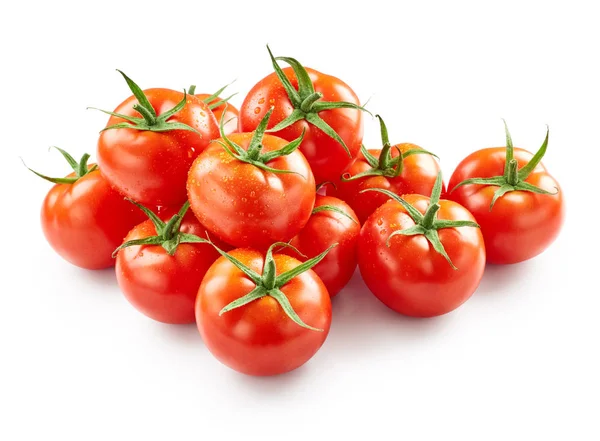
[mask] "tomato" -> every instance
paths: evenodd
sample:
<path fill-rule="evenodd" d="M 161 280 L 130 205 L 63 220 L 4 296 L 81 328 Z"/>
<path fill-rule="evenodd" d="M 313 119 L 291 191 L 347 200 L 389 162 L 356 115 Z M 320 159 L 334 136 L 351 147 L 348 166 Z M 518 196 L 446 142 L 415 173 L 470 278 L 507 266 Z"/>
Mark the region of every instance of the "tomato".
<path fill-rule="evenodd" d="M 331 302 L 326 288 L 319 277 L 309 268 L 325 256 L 326 252 L 304 263 L 284 254 L 272 254 L 272 249 L 280 244 L 274 244 L 266 253 L 251 249 L 237 249 L 219 258 L 209 269 L 200 286 L 196 302 L 196 318 L 199 331 L 207 347 L 217 359 L 234 370 L 251 375 L 275 375 L 296 369 L 310 359 L 322 345 L 328 334 L 331 322 Z"/>
<path fill-rule="evenodd" d="M 98 161 L 103 173 L 110 184 L 123 194 L 145 205 L 163 205 L 180 206 L 186 199 L 186 184 L 187 173 L 195 157 L 208 145 L 211 140 L 219 136 L 218 123 L 207 105 L 195 96 L 172 90 L 161 88 L 155 88 L 142 91 L 136 84 L 123 74 L 134 95 L 128 98 L 112 112 L 106 128 L 101 132 L 98 142 Z"/>
<path fill-rule="evenodd" d="M 366 284 L 376 297 L 390 308 L 404 315 L 419 317 L 431 317 L 447 313 L 458 307 L 468 299 L 478 286 L 483 274 L 486 259 L 483 237 L 472 216 L 467 209 L 452 201 L 439 199 L 442 186 L 440 174 L 430 199 L 416 194 L 405 195 L 401 198 L 384 189 L 392 199 L 375 210 L 362 227 L 358 247 L 358 259 L 360 272 Z"/>
<path fill-rule="evenodd" d="M 370 192 L 361 193 L 364 189 L 375 188 L 382 188 L 390 191 L 398 195 L 409 194 L 415 194 L 430 195 L 434 185 L 437 175 L 440 171 L 440 166 L 431 153 L 414 144 L 408 143 L 397 144 L 392 146 L 389 141 L 387 129 L 383 120 L 377 114 L 380 123 L 383 148 L 367 150 L 363 147 L 359 156 L 336 185 L 327 187 L 327 194 L 338 197 L 348 203 L 356 213 L 361 223 L 365 222 L 371 213 L 389 199 L 384 193 Z"/>
<path fill-rule="evenodd" d="M 270 111 L 255 133 L 234 134 L 212 142 L 194 161 L 188 176 L 188 195 L 192 210 L 201 222 L 210 232 L 225 242 L 238 247 L 253 247 L 265 249 L 275 241 L 287 241 L 296 235 L 308 221 L 315 201 L 315 183 L 309 164 L 297 148 L 301 138 L 290 143 L 280 138 L 264 134 Z"/>
<path fill-rule="evenodd" d="M 314 272 L 319 276 L 325 285 L 331 297 L 335 296 L 350 280 L 357 266 L 356 247 L 360 230 L 360 224 L 353 210 L 344 202 L 334 197 L 317 195 L 314 209 L 306 226 L 289 242 L 306 257 L 303 257 L 289 248 L 284 248 L 281 252 L 303 260 L 314 257 L 333 244 L 339 244 L 329 252 L 322 261 L 313 268 Z"/>
<path fill-rule="evenodd" d="M 116 258 L 116 273 L 119 287 L 129 302 L 137 309 L 148 317 L 161 322 L 173 324 L 194 323 L 195 319 L 194 305 L 199 286 L 208 268 L 220 256 L 211 244 L 205 243 L 206 231 L 191 212 L 186 214 L 189 205 L 187 201 L 183 208 L 166 223 L 144 207 L 139 206 L 150 218 L 132 229 L 119 249 Z"/>
<path fill-rule="evenodd" d="M 76 266 L 87 269 L 99 269 L 111 267 L 115 264 L 111 254 L 121 243 L 123 238 L 131 228 L 143 219 L 143 215 L 117 192 L 111 188 L 95 164 L 87 164 L 90 155 L 85 154 L 79 163 L 64 150 L 57 148 L 75 171 L 64 178 L 51 178 L 31 170 L 37 175 L 55 184 L 50 190 L 44 200 L 41 212 L 41 223 L 44 235 L 51 246 L 61 257 Z"/>
<path fill-rule="evenodd" d="M 239 110 L 228 102 L 233 95 L 223 99 L 218 96 L 222 93 L 227 86 L 220 89 L 216 93 L 210 94 L 203 94 L 205 93 L 197 94 L 195 92 L 195 86 L 191 85 L 189 89 L 190 94 L 194 95 L 208 105 L 218 122 L 222 121 L 224 125 L 224 134 L 229 135 L 238 131 Z"/>
<path fill-rule="evenodd" d="M 359 151 L 363 136 L 363 124 L 362 113 L 358 98 L 352 89 L 340 79 L 302 66 L 296 59 L 285 57 L 274 58 L 269 50 L 275 71 L 260 81 L 253 87 L 245 98 L 240 109 L 239 127 L 242 132 L 252 131 L 256 128 L 271 106 L 275 108 L 269 126 L 273 134 L 290 141 L 305 133 L 300 149 L 310 164 L 317 183 L 328 181 L 336 181 L 355 159 Z M 276 60 L 283 60 L 292 66 L 281 70 Z"/>
<path fill-rule="evenodd" d="M 506 128 L 507 146 L 482 149 L 471 154 L 460 163 L 449 181 L 449 198 L 463 205 L 470 210 L 480 225 L 486 245 L 488 262 L 498 264 L 508 264 L 520 262 L 531 258 L 541 253 L 553 242 L 560 232 L 564 218 L 564 202 L 562 192 L 558 183 L 547 171 L 540 161 L 545 154 L 548 142 L 548 132 L 544 142 L 538 152 L 534 155 L 525 150 L 513 147 L 510 135 Z"/>

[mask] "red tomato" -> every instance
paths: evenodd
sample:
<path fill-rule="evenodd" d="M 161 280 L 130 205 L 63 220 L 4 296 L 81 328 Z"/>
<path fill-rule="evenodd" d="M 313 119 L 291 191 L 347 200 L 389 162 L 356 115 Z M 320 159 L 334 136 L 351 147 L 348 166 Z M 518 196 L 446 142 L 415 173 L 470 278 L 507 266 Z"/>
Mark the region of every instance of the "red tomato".
<path fill-rule="evenodd" d="M 105 177 L 115 188 L 125 195 L 146 205 L 173 205 L 180 206 L 186 199 L 185 185 L 188 171 L 194 159 L 208 144 L 211 140 L 219 136 L 218 123 L 207 105 L 195 96 L 168 89 L 156 88 L 143 91 L 129 79 L 125 77 L 134 95 L 127 99 L 112 112 L 106 128 L 101 132 L 98 144 L 98 161 Z"/>
<path fill-rule="evenodd" d="M 196 295 L 203 277 L 210 266 L 219 256 L 214 247 L 207 243 L 197 243 L 191 235 L 204 239 L 207 233 L 192 213 L 185 214 L 187 203 L 175 222 L 169 227 L 150 212 L 151 218 L 133 228 L 125 239 L 124 245 L 119 249 L 116 260 L 116 273 L 119 287 L 129 302 L 137 309 L 148 317 L 161 322 L 173 324 L 193 323 L 195 319 L 194 307 Z M 182 222 L 177 222 L 182 216 L 182 212 L 184 216 Z"/>
<path fill-rule="evenodd" d="M 564 201 L 558 182 L 551 176 L 540 162 L 546 150 L 549 135 L 535 156 L 523 149 L 513 148 L 510 136 L 507 131 L 507 147 L 486 148 L 472 153 L 460 163 L 450 179 L 448 188 L 453 189 L 448 197 L 469 209 L 480 225 L 486 245 L 488 263 L 507 264 L 520 262 L 531 258 L 541 253 L 555 240 L 559 233 L 564 219 Z M 509 182 L 509 175 L 516 176 L 516 180 Z M 475 183 L 469 183 L 472 178 L 478 178 Z"/>
<path fill-rule="evenodd" d="M 215 117 L 217 121 L 223 121 L 224 125 L 224 131 L 226 135 L 238 132 L 238 128 L 239 110 L 231 104 L 227 103 L 223 103 L 216 106 L 214 105 L 223 100 L 219 97 L 217 97 L 211 100 L 212 95 L 206 94 L 196 94 L 195 96 L 197 97 L 208 105 Z"/>
<path fill-rule="evenodd" d="M 392 193 L 388 193 L 395 198 L 377 208 L 362 227 L 358 247 L 358 260 L 361 274 L 368 288 L 388 307 L 404 315 L 419 317 L 431 317 L 447 313 L 458 307 L 468 299 L 479 285 L 485 266 L 485 249 L 482 235 L 472 215 L 462 206 L 452 201 L 440 200 L 441 176 L 436 193 L 432 194 L 431 199 L 421 195 L 406 195 L 401 199 Z"/>
<path fill-rule="evenodd" d="M 290 143 L 278 137 L 263 134 L 269 116 L 268 112 L 260 129 L 253 133 L 232 134 L 230 137 L 214 141 L 200 154 L 191 167 L 188 178 L 188 195 L 192 210 L 204 226 L 221 240 L 235 246 L 265 249 L 274 242 L 290 240 L 302 229 L 309 219 L 315 200 L 315 182 L 309 165 L 301 153 L 296 150 L 289 152 L 285 150 L 298 144 L 300 140 Z"/>
<path fill-rule="evenodd" d="M 357 159 L 350 167 L 347 172 L 336 185 L 327 187 L 327 194 L 338 197 L 348 203 L 356 213 L 362 224 L 376 209 L 390 198 L 383 193 L 373 192 L 360 193 L 365 189 L 374 188 L 382 188 L 390 191 L 398 195 L 409 194 L 415 194 L 430 195 L 437 176 L 440 171 L 440 166 L 431 153 L 414 144 L 405 143 L 390 145 L 386 128 L 382 119 L 377 115 L 380 121 L 382 135 L 383 149 L 373 149 L 367 150 L 363 148 Z M 398 150 L 403 154 L 401 159 Z"/>
<path fill-rule="evenodd" d="M 344 202 L 334 197 L 317 195 L 314 210 L 308 222 L 298 235 L 293 238 L 290 243 L 307 257 L 302 257 L 289 248 L 284 248 L 281 252 L 288 254 L 301 260 L 315 257 L 333 244 L 339 244 L 329 252 L 322 261 L 313 268 L 314 272 L 319 276 L 325 285 L 331 297 L 335 296 L 350 280 L 356 268 L 357 262 L 356 247 L 360 230 L 360 224 L 353 210 Z"/>
<path fill-rule="evenodd" d="M 211 266 L 201 284 L 196 302 L 196 318 L 199 331 L 207 347 L 217 359 L 234 370 L 251 375 L 274 375 L 290 371 L 302 365 L 316 353 L 327 337 L 331 322 L 331 305 L 328 291 L 314 271 L 308 270 L 282 283 L 279 279 L 289 271 L 298 271 L 302 265 L 310 266 L 286 255 L 265 253 L 250 249 L 236 249 L 229 254 L 245 267 L 244 271 L 225 257 L 221 257 Z"/>
<path fill-rule="evenodd" d="M 363 136 L 363 126 L 362 113 L 357 96 L 351 88 L 340 79 L 303 66 L 292 58 L 282 57 L 274 58 L 270 55 L 276 71 L 263 79 L 254 86 L 245 98 L 240 109 L 240 131 L 247 132 L 255 129 L 270 108 L 274 107 L 273 117 L 269 123 L 269 128 L 274 129 L 273 134 L 290 141 L 299 137 L 304 130 L 305 134 L 300 149 L 307 159 L 313 171 L 317 183 L 336 180 L 351 164 L 359 151 Z M 292 66 L 281 70 L 275 60 L 283 60 Z"/>
<path fill-rule="evenodd" d="M 143 214 L 112 189 L 95 164 L 86 164 L 90 155 L 85 154 L 79 164 L 64 150 L 58 149 L 75 171 L 64 178 L 50 178 L 35 172 L 39 176 L 55 184 L 48 193 L 44 200 L 41 212 L 41 223 L 44 234 L 51 247 L 63 258 L 76 266 L 87 269 L 99 269 L 111 267 L 115 264 L 111 254 L 121 243 L 123 238 L 131 228 L 143 219 Z"/>

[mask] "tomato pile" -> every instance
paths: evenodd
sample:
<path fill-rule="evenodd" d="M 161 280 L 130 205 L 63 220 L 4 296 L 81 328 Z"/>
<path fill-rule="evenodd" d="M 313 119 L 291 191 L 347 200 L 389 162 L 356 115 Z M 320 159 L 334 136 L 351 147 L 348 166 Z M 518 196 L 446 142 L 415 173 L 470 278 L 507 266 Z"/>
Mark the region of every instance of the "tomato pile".
<path fill-rule="evenodd" d="M 91 270 L 115 266 L 118 285 L 129 302 L 147 317 L 169 324 L 195 323 L 207 347 L 218 360 L 237 371 L 252 375 L 273 375 L 293 370 L 308 361 L 325 342 L 332 320 L 331 299 L 340 293 L 358 267 L 369 290 L 385 305 L 401 314 L 417 317 L 433 317 L 450 312 L 468 300 L 477 289 L 487 264 L 512 264 L 532 258 L 546 249 L 559 234 L 564 215 L 563 196 L 558 183 L 540 163 L 548 146 L 548 134 L 536 154 L 514 147 L 506 124 L 506 146 L 475 151 L 460 163 L 445 186 L 436 154 L 411 143 L 391 144 L 386 124 L 378 114 L 382 146 L 371 150 L 362 145 L 365 110 L 352 88 L 338 78 L 307 68 L 291 57 L 276 57 L 268 50 L 274 72 L 258 82 L 247 94 L 239 110 L 220 97 L 224 88 L 213 94 L 196 94 L 195 86 L 181 92 L 164 88 L 143 89 L 119 70 L 132 94 L 112 111 L 101 110 L 110 116 L 97 141 L 97 164 L 89 164 L 88 153 L 79 161 L 57 147 L 74 172 L 63 178 L 53 178 L 31 171 L 54 184 L 43 202 L 41 217 L 43 231 L 52 249 L 72 264 Z"/>

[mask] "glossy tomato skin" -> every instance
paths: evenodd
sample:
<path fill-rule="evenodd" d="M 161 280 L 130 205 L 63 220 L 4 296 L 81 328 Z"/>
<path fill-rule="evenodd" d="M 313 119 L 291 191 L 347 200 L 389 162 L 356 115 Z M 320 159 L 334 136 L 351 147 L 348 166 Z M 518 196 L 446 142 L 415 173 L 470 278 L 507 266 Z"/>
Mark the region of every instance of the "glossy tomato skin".
<path fill-rule="evenodd" d="M 304 261 L 320 254 L 332 245 L 337 243 L 336 247 L 332 248 L 322 261 L 311 269 L 319 276 L 325 285 L 332 298 L 349 282 L 357 266 L 356 248 L 360 231 L 360 224 L 354 211 L 343 201 L 334 197 L 317 195 L 315 204 L 315 208 L 326 205 L 333 206 L 345 212 L 355 220 L 354 222 L 342 215 L 333 211 L 322 211 L 312 214 L 306 226 L 289 242 L 307 257 L 302 257 L 289 248 L 283 248 L 282 252 Z"/>
<path fill-rule="evenodd" d="M 143 220 L 144 214 L 136 207 L 127 201 L 117 192 L 113 190 L 97 169 L 85 175 L 72 184 L 56 184 L 50 190 L 44 200 L 41 212 L 41 223 L 44 235 L 51 246 L 60 256 L 74 265 L 87 269 L 102 269 L 114 266 L 113 252 L 122 242 L 123 238 L 132 227 Z M 72 173 L 68 177 L 72 178 L 76 175 Z M 94 164 L 89 164 L 88 169 L 92 168 Z"/>
<path fill-rule="evenodd" d="M 255 284 L 227 260 L 221 256 L 210 268 L 201 284 L 196 302 L 196 318 L 199 331 L 207 347 L 220 362 L 239 372 L 250 375 L 261 376 L 281 374 L 297 368 L 309 360 L 323 344 L 329 332 L 331 321 L 331 303 L 327 290 L 319 278 L 312 270 L 302 273 L 281 288 L 300 318 L 307 324 L 324 331 L 316 331 L 304 328 L 292 321 L 273 298 L 266 296 L 219 316 L 220 310 L 234 300 L 245 295 L 255 288 Z M 264 263 L 264 253 L 249 249 L 238 249 L 229 253 L 260 274 Z M 297 260 L 284 254 L 274 254 L 278 274 L 288 271 L 301 263 Z"/>
<path fill-rule="evenodd" d="M 296 173 L 276 174 L 238 160 L 229 155 L 219 142 L 215 141 L 198 157 L 190 169 L 187 186 L 191 208 L 203 225 L 214 235 L 225 242 L 238 247 L 254 247 L 265 250 L 274 242 L 290 240 L 302 229 L 309 219 L 315 200 L 315 182 L 307 161 L 299 151 L 272 160 L 266 165 L 278 169 L 292 171 Z M 265 134 L 262 144 L 264 152 L 277 150 L 288 144 L 286 140 Z M 246 150 L 252 137 L 251 133 L 231 134 L 230 139 Z"/>
<path fill-rule="evenodd" d="M 551 195 L 535 194 L 530 192 L 516 191 L 509 192 L 497 199 L 490 212 L 490 204 L 497 186 L 465 185 L 450 192 L 448 197 L 469 209 L 481 227 L 486 246 L 488 263 L 497 264 L 512 264 L 532 258 L 546 249 L 558 236 L 564 220 L 564 203 L 563 194 L 558 183 L 547 171 L 540 162 L 525 181 L 550 192 L 559 192 Z M 474 177 L 489 177 L 502 175 L 504 170 L 506 147 L 485 148 L 471 154 L 460 163 L 450 179 L 448 187 L 450 191 L 463 180 Z M 532 158 L 531 152 L 515 147 L 514 155 L 520 169 Z"/>
<path fill-rule="evenodd" d="M 186 106 L 167 121 L 184 123 L 197 130 L 200 134 L 184 130 L 173 130 L 165 132 L 145 131 L 127 128 L 111 129 L 101 132 L 98 143 L 98 162 L 103 173 L 110 184 L 124 195 L 146 205 L 182 206 L 186 199 L 186 190 L 185 185 L 188 171 L 194 159 L 212 140 L 220 136 L 217 121 L 207 105 L 193 95 L 187 95 Z M 166 89 L 156 88 L 143 91 L 159 116 L 174 107 L 184 96 L 182 92 Z M 138 101 L 132 95 L 115 109 L 116 113 L 137 117 L 142 117 L 132 108 Z M 125 121 L 120 118 L 111 116 L 106 127 Z"/>
<path fill-rule="evenodd" d="M 239 111 L 236 107 L 229 103 L 224 103 L 211 110 L 219 124 L 223 117 L 224 127 L 224 131 L 226 135 L 238 132 Z M 211 96 L 211 94 L 196 94 L 195 96 L 203 101 Z M 222 99 L 218 97 L 208 104 L 216 103 Z"/>
<path fill-rule="evenodd" d="M 392 237 L 389 248 L 385 243 L 393 231 L 413 226 L 414 222 L 398 202 L 390 200 L 375 210 L 361 229 L 358 248 L 358 261 L 361 274 L 370 291 L 388 307 L 402 314 L 417 317 L 432 317 L 447 313 L 457 308 L 471 296 L 479 284 L 484 270 L 486 258 L 483 238 L 479 229 L 472 227 L 449 228 L 438 230 L 439 237 L 453 263 L 459 270 L 454 270 L 441 254 L 436 252 L 424 236 L 407 236 L 397 235 Z M 441 200 L 437 219 L 462 220 L 473 220 L 473 216 L 463 207 L 453 201 Z M 426 209 L 430 198 L 419 195 L 406 195 L 402 198 L 412 204 L 423 214 Z"/>
<path fill-rule="evenodd" d="M 297 122 L 280 131 L 271 133 L 290 141 L 296 139 L 306 130 L 300 149 L 310 164 L 318 184 L 326 181 L 335 182 L 350 165 L 359 152 L 363 136 L 363 124 L 362 111 L 348 108 L 342 108 L 323 111 L 318 114 L 328 125 L 334 129 L 345 143 L 351 154 L 351 158 L 339 143 L 320 130 L 303 120 Z M 294 109 L 284 88 L 276 74 L 272 73 L 257 83 L 246 96 L 240 108 L 239 128 L 242 133 L 254 130 L 271 107 L 275 107 L 267 128 L 272 128 L 292 113 Z M 324 74 L 313 69 L 306 68 L 317 92 L 322 92 L 324 101 L 345 101 L 360 105 L 358 98 L 352 89 L 345 83 L 336 77 Z M 292 69 L 288 67 L 283 70 L 293 86 L 297 89 L 297 79 Z"/>
<path fill-rule="evenodd" d="M 362 223 L 381 205 L 390 199 L 386 195 L 375 192 L 359 193 L 364 190 L 374 188 L 386 189 L 398 195 L 409 194 L 421 194 L 428 197 L 432 190 L 437 176 L 440 171 L 440 166 L 433 156 L 426 154 L 414 154 L 403 159 L 404 165 L 401 174 L 397 177 L 372 176 L 350 181 L 338 181 L 335 186 L 327 186 L 327 194 L 338 197 L 348 203 L 353 209 Z M 357 160 L 350 167 L 347 172 L 351 177 L 363 172 L 372 168 L 363 155 L 359 153 Z M 399 148 L 402 153 L 415 149 L 422 149 L 418 146 L 410 143 L 402 143 L 393 147 L 391 151 L 392 158 L 398 157 L 398 153 L 395 147 Z M 370 153 L 379 158 L 382 149 L 371 149 Z"/>
<path fill-rule="evenodd" d="M 178 245 L 174 255 L 170 256 L 160 245 L 151 245 L 133 246 L 121 249 L 116 257 L 116 273 L 119 287 L 129 302 L 138 310 L 147 316 L 160 322 L 171 324 L 193 323 L 195 319 L 194 308 L 195 300 L 201 281 L 209 267 L 219 256 L 218 252 L 209 244 L 193 243 L 195 244 L 183 243 Z M 132 229 L 125 239 L 126 241 L 145 238 L 156 235 L 156 229 L 150 220 L 146 220 Z M 206 231 L 191 212 L 184 217 L 180 231 L 206 238 Z M 164 217 L 165 223 L 170 217 Z"/>

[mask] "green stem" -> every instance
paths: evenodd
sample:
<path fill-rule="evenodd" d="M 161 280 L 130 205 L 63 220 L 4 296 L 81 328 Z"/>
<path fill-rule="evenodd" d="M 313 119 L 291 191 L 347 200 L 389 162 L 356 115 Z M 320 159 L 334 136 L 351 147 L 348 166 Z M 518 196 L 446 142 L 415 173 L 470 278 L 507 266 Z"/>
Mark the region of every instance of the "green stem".
<path fill-rule="evenodd" d="M 425 213 L 421 222 L 421 226 L 426 229 L 432 229 L 435 222 L 437 213 L 441 206 L 437 203 L 430 205 Z"/>
<path fill-rule="evenodd" d="M 300 110 L 301 110 L 306 113 L 307 113 L 311 112 L 313 104 L 317 101 L 322 98 L 323 94 L 319 92 L 314 92 L 305 98 L 302 102 L 300 106 Z"/>
<path fill-rule="evenodd" d="M 149 110 L 142 106 L 138 104 L 133 105 L 133 109 L 139 112 L 143 117 L 147 124 L 147 125 L 151 126 L 155 124 L 156 124 L 156 117 Z"/>
<path fill-rule="evenodd" d="M 390 165 L 391 155 L 391 146 L 389 142 L 385 144 L 384 145 L 380 153 L 380 155 L 378 165 L 378 169 L 383 171 L 388 169 Z"/>
<path fill-rule="evenodd" d="M 511 159 L 508 164 L 507 170 L 506 173 L 506 182 L 511 185 L 514 186 L 518 183 L 519 179 L 518 174 L 518 163 L 516 159 Z"/>
<path fill-rule="evenodd" d="M 196 85 L 190 85 L 190 87 L 188 89 L 188 94 L 193 95 L 195 95 Z"/>

